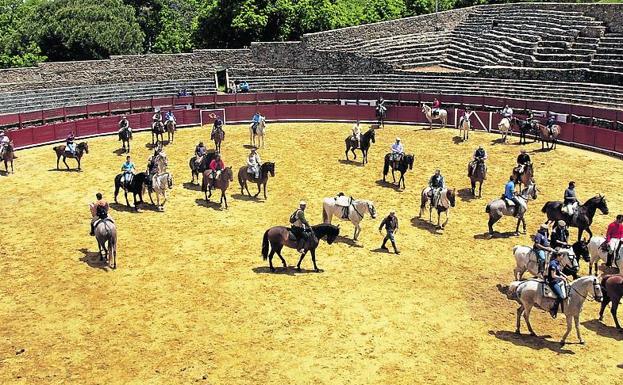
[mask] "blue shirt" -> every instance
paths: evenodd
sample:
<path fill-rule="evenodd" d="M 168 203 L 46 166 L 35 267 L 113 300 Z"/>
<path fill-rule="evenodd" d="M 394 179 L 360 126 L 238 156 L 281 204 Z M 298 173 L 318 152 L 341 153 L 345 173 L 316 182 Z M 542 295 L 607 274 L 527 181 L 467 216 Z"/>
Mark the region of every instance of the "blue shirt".
<path fill-rule="evenodd" d="M 536 246 L 537 244 L 545 247 L 549 247 L 549 242 L 546 236 L 546 235 L 543 234 L 539 232 L 537 232 L 537 233 L 534 237 L 534 242 Z"/>
<path fill-rule="evenodd" d="M 504 197 L 508 199 L 513 199 L 514 195 L 515 185 L 513 181 L 511 179 L 510 182 L 509 180 L 505 186 L 505 188 Z"/>
<path fill-rule="evenodd" d="M 551 282 L 557 282 L 561 280 L 561 278 L 554 278 L 552 277 L 552 273 L 554 272 L 558 275 L 562 274 L 561 273 L 561 268 L 559 262 L 555 259 L 550 261 L 548 269 L 548 280 Z"/>
<path fill-rule="evenodd" d="M 261 115 L 258 113 L 254 115 L 253 118 L 253 122 L 259 122 L 260 120 Z"/>
<path fill-rule="evenodd" d="M 131 171 L 131 170 L 135 169 L 134 163 L 132 162 L 128 162 L 126 161 L 122 166 L 122 171 L 127 172 Z"/>

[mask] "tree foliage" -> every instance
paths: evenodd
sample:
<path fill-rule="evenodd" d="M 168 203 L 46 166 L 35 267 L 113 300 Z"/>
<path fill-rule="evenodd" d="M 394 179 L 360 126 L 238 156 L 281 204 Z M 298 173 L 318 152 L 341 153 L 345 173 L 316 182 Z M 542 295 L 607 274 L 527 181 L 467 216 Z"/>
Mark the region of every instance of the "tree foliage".
<path fill-rule="evenodd" d="M 39 47 L 31 36 L 28 20 L 34 12 L 37 6 L 36 1 L 12 0 L 0 0 L 0 68 L 31 66 L 46 59 L 42 54 Z"/>

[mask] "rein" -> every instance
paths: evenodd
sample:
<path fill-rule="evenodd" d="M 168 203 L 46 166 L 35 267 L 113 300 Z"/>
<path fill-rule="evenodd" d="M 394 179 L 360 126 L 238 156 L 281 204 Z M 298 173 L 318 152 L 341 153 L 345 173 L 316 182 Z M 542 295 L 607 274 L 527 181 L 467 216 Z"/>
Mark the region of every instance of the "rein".
<path fill-rule="evenodd" d="M 586 296 L 582 295 L 578 290 L 573 287 L 574 286 L 569 285 L 570 288 L 574 291 L 580 296 L 585 299 L 591 298 L 590 299 L 595 299 L 595 295 L 594 294 L 596 290 L 595 289 L 595 288 L 598 284 L 594 279 L 592 283 L 593 287 L 593 295 L 594 296 L 590 297 L 588 293 Z"/>
<path fill-rule="evenodd" d="M 354 210 L 361 218 L 362 220 L 364 217 L 364 215 L 359 212 L 356 207 L 352 202 L 351 205 L 351 206 Z"/>

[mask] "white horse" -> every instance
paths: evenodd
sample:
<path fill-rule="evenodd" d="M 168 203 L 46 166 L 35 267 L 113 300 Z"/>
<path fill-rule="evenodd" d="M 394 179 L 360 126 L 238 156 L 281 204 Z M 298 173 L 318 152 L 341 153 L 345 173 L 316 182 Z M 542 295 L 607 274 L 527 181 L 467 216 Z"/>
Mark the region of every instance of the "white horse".
<path fill-rule="evenodd" d="M 458 126 L 459 131 L 459 135 L 462 136 L 462 140 L 464 141 L 469 139 L 469 132 L 471 131 L 472 127 L 470 118 L 473 113 L 474 112 L 470 112 L 467 116 L 462 116 Z"/>
<path fill-rule="evenodd" d="M 157 203 L 156 205 L 160 211 L 164 211 L 164 205 L 167 200 L 167 190 L 172 189 L 173 185 L 173 179 L 170 173 L 166 172 L 160 174 L 154 175 L 152 179 L 152 188 L 155 193 L 157 199 Z M 151 190 L 148 191 L 151 203 L 154 204 L 152 197 Z M 160 202 L 160 198 L 161 194 L 163 197 L 162 205 Z"/>
<path fill-rule="evenodd" d="M 431 107 L 423 103 L 422 107 L 422 111 L 425 115 L 427 119 L 429 122 L 429 129 L 432 129 L 432 124 L 433 120 L 437 120 L 441 121 L 442 125 L 442 128 L 446 128 L 445 127 L 447 123 L 448 114 L 446 110 L 444 109 L 439 109 L 439 114 L 435 117 L 433 117 L 432 111 Z"/>
<path fill-rule="evenodd" d="M 572 328 L 572 322 L 574 322 L 580 344 L 585 344 L 581 336 L 579 326 L 579 318 L 585 301 L 591 294 L 598 303 L 602 298 L 602 290 L 597 277 L 589 275 L 578 279 L 569 285 L 567 298 L 562 302 L 564 306 L 564 313 L 566 317 L 567 328 L 561 340 L 561 344 L 563 345 Z M 529 318 L 531 310 L 535 305 L 540 308 L 547 311 L 554 305 L 555 299 L 543 296 L 543 282 L 535 280 L 529 280 L 525 281 L 514 281 L 509 285 L 508 294 L 508 298 L 515 300 L 521 305 L 517 310 L 516 333 L 520 335 L 520 330 L 521 316 L 523 315 L 531 336 L 537 336 L 531 326 Z"/>
<path fill-rule="evenodd" d="M 264 115 L 263 117 L 262 115 L 254 133 L 254 123 L 252 122 L 249 127 L 250 135 L 250 144 L 256 147 L 265 147 L 265 135 L 267 130 L 267 126 Z M 257 136 L 257 142 L 255 141 Z"/>
<path fill-rule="evenodd" d="M 588 244 L 588 248 L 590 257 L 589 268 L 589 274 L 592 274 L 593 265 L 595 269 L 595 276 L 598 272 L 598 265 L 599 260 L 607 261 L 608 252 L 604 251 L 601 246 L 605 241 L 604 237 L 596 236 L 591 238 Z M 620 249 L 619 254 L 619 258 L 614 257 L 613 263 L 619 270 L 619 272 L 623 272 L 623 257 Z"/>
<path fill-rule="evenodd" d="M 500 122 L 498 125 L 498 130 L 502 133 L 502 137 L 503 143 L 506 143 L 508 134 L 511 130 L 511 119 L 507 117 L 504 117 Z"/>
<path fill-rule="evenodd" d="M 350 220 L 353 224 L 355 228 L 353 238 L 356 242 L 361 231 L 360 223 L 363 219 L 366 213 L 369 213 L 372 218 L 376 218 L 376 211 L 373 202 L 365 200 L 353 200 L 348 197 L 343 196 L 336 198 L 325 198 L 323 201 L 323 222 L 329 224 L 330 224 L 333 216 L 334 215 L 343 220 Z M 347 218 L 344 218 L 344 207 L 347 205 L 341 206 L 337 204 L 339 198 L 345 198 L 348 202 L 348 214 Z"/>
<path fill-rule="evenodd" d="M 515 280 L 521 281 L 524 273 L 527 271 L 535 277 L 538 277 L 538 265 L 536 252 L 531 247 L 518 245 L 513 248 L 513 252 L 516 262 L 516 266 L 513 271 Z M 571 268 L 578 267 L 577 259 L 574 255 L 574 251 L 571 249 L 562 249 L 563 255 L 562 264 L 562 268 L 567 267 Z"/>

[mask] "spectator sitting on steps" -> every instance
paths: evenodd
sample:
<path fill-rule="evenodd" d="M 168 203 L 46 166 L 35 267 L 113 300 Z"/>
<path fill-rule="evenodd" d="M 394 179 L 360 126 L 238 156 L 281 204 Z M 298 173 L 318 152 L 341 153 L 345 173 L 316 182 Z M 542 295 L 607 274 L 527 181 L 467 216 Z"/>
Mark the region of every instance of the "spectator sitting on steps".
<path fill-rule="evenodd" d="M 240 92 L 245 93 L 250 91 L 250 87 L 247 81 L 242 81 L 239 86 L 240 90 Z"/>

